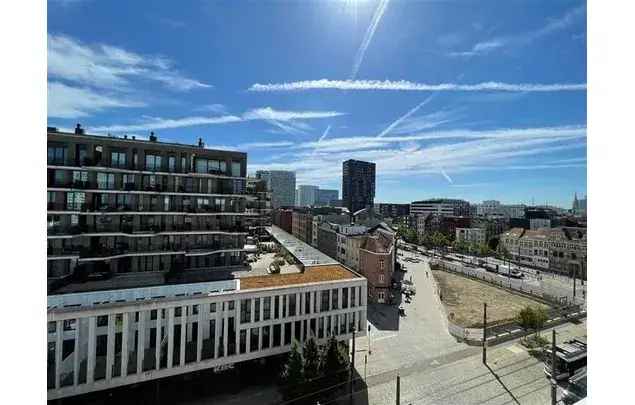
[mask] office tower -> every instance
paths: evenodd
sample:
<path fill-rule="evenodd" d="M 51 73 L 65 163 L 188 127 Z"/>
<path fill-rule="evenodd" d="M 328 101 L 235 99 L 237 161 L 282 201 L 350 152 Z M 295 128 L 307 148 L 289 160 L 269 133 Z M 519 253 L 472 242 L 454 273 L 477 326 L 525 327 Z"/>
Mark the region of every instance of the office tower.
<path fill-rule="evenodd" d="M 343 163 L 342 197 L 344 205 L 352 213 L 367 207 L 373 207 L 374 203 L 375 189 L 375 163 L 353 160 L 348 160 Z"/>
<path fill-rule="evenodd" d="M 268 188 L 271 192 L 271 204 L 273 209 L 284 207 L 291 207 L 295 205 L 295 199 L 296 177 L 295 172 L 290 171 L 268 170 L 261 170 L 256 172 L 256 177 L 265 180 Z"/>
<path fill-rule="evenodd" d="M 317 198 L 316 205 L 323 206 L 332 206 L 334 202 L 339 199 L 339 190 L 325 189 L 319 189 Z"/>
<path fill-rule="evenodd" d="M 302 207 L 309 207 L 315 205 L 317 199 L 319 187 L 311 185 L 299 185 L 296 191 L 296 195 L 295 206 Z"/>

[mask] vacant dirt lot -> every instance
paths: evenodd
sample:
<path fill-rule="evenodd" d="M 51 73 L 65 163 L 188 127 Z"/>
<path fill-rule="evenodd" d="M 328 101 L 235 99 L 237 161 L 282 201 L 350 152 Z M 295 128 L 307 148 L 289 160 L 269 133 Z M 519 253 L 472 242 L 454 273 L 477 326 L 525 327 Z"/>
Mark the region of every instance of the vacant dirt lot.
<path fill-rule="evenodd" d="M 548 308 L 548 306 L 528 298 L 510 293 L 502 289 L 491 286 L 481 282 L 471 280 L 464 277 L 441 271 L 432 271 L 438 286 L 450 320 L 461 327 L 482 327 L 483 313 L 483 303 L 487 302 L 488 325 L 500 324 L 513 319 L 521 309 L 528 305 Z"/>

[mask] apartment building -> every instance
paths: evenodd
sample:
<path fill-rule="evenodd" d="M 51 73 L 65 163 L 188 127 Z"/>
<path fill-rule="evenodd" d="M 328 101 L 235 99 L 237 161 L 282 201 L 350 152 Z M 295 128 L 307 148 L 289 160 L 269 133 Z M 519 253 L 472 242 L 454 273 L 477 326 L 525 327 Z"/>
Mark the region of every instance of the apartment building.
<path fill-rule="evenodd" d="M 352 213 L 364 208 L 373 206 L 375 194 L 375 177 L 376 167 L 375 163 L 355 160 L 351 159 L 343 162 L 342 171 L 342 198 L 344 206 Z"/>
<path fill-rule="evenodd" d="M 340 265 L 323 265 L 304 268 L 304 272 L 251 277 L 213 282 L 58 295 L 48 297 L 47 326 L 47 398 L 52 400 L 159 379 L 225 365 L 283 354 L 290 351 L 293 339 L 301 343 L 312 336 L 322 345 L 330 335 L 347 344 L 355 329 L 358 337 L 366 334 L 366 279 Z"/>
<path fill-rule="evenodd" d="M 396 259 L 395 241 L 396 237 L 395 233 L 388 227 L 383 224 L 370 229 L 368 234 L 364 238 L 359 250 L 359 271 L 367 280 L 367 286 L 369 301 L 377 303 L 388 303 L 390 299 L 390 292 Z"/>
<path fill-rule="evenodd" d="M 87 135 L 78 124 L 74 133 L 65 133 L 52 128 L 47 129 L 47 276 L 50 292 L 63 287 L 65 292 L 99 288 L 114 288 L 164 283 L 171 277 L 186 277 L 192 270 L 212 277 L 216 269 L 243 266 L 245 235 L 245 195 L 246 153 L 206 149 L 200 138 L 197 146 L 160 142 L 153 133 L 148 140 Z M 81 285 L 87 282 L 96 282 L 91 287 Z"/>
<path fill-rule="evenodd" d="M 481 228 L 455 228 L 455 240 L 459 242 L 466 242 L 470 244 L 474 244 L 479 245 L 486 243 L 486 230 Z"/>
<path fill-rule="evenodd" d="M 586 228 L 559 227 L 555 228 L 544 228 L 536 230 L 529 230 L 521 228 L 514 228 L 503 234 L 500 241 L 510 254 L 513 259 L 525 264 L 568 275 L 576 274 L 579 278 L 586 278 Z"/>
<path fill-rule="evenodd" d="M 246 216 L 245 221 L 248 231 L 251 236 L 262 236 L 267 235 L 266 228 L 272 225 L 272 220 L 271 195 L 264 180 L 252 177 L 248 177 L 246 181 Z"/>
<path fill-rule="evenodd" d="M 273 211 L 272 218 L 272 223 L 287 232 L 292 234 L 292 224 L 293 220 L 292 218 L 293 214 L 293 210 L 289 209 L 277 209 Z"/>
<path fill-rule="evenodd" d="M 395 218 L 410 215 L 410 204 L 383 203 L 378 203 L 380 204 L 375 204 L 376 210 L 382 217 L 387 218 Z"/>
<path fill-rule="evenodd" d="M 338 261 L 354 269 L 359 269 L 359 250 L 363 242 L 369 228 L 365 226 L 349 225 L 340 225 L 337 230 L 337 257 Z"/>
<path fill-rule="evenodd" d="M 445 199 L 441 198 L 439 199 L 431 199 L 411 202 L 410 207 L 410 214 L 416 215 L 435 214 L 447 216 L 470 216 L 470 203 L 464 200 L 454 199 Z"/>
<path fill-rule="evenodd" d="M 295 209 L 292 213 L 292 234 L 304 242 L 310 244 L 312 243 L 313 235 L 313 215 L 310 210 L 305 210 Z"/>

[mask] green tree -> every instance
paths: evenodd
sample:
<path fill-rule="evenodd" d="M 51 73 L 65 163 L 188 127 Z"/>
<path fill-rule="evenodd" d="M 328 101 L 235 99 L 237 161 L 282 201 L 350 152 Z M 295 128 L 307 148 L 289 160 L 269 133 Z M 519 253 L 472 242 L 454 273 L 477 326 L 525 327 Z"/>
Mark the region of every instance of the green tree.
<path fill-rule="evenodd" d="M 535 317 L 535 321 L 534 326 L 536 334 L 536 338 L 540 336 L 540 331 L 546 322 L 548 318 L 548 314 L 546 309 L 543 307 L 536 307 L 534 311 Z"/>
<path fill-rule="evenodd" d="M 322 359 L 321 363 L 323 372 L 327 379 L 331 381 L 336 380 L 342 371 L 346 370 L 348 363 L 348 355 L 343 355 L 342 351 L 335 337 L 332 334 L 322 352 Z"/>
<path fill-rule="evenodd" d="M 517 316 L 517 322 L 525 329 L 533 329 L 535 322 L 536 317 L 534 309 L 530 306 L 526 306 L 526 307 L 520 310 Z"/>
<path fill-rule="evenodd" d="M 304 375 L 307 380 L 313 379 L 319 376 L 320 368 L 320 354 L 316 343 L 314 337 L 310 337 L 305 343 L 303 350 L 304 364 Z"/>
<path fill-rule="evenodd" d="M 281 381 L 283 385 L 283 394 L 285 398 L 293 398 L 302 394 L 304 390 L 304 385 L 305 381 L 304 372 L 303 360 L 298 348 L 297 342 L 294 341 L 283 370 L 281 377 Z"/>

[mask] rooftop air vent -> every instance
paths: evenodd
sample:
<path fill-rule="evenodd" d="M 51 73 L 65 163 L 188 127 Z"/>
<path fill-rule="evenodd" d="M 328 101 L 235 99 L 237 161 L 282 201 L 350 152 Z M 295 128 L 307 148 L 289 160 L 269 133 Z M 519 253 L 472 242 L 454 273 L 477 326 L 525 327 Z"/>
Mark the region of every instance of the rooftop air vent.
<path fill-rule="evenodd" d="M 150 134 L 149 141 L 154 142 L 158 141 L 157 140 L 157 138 L 154 134 L 154 132 L 150 132 Z"/>

